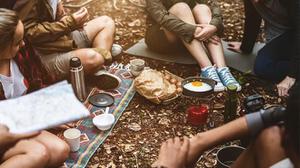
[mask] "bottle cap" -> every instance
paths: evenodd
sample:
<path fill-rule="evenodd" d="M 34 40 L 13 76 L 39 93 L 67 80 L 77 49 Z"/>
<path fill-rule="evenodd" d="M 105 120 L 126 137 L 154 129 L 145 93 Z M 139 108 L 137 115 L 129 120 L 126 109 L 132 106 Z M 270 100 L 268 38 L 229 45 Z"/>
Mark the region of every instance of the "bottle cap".
<path fill-rule="evenodd" d="M 70 67 L 72 67 L 76 68 L 81 66 L 81 62 L 79 58 L 78 57 L 74 57 L 70 59 Z"/>
<path fill-rule="evenodd" d="M 227 87 L 228 91 L 236 92 L 237 90 L 237 86 L 235 85 L 228 85 Z"/>

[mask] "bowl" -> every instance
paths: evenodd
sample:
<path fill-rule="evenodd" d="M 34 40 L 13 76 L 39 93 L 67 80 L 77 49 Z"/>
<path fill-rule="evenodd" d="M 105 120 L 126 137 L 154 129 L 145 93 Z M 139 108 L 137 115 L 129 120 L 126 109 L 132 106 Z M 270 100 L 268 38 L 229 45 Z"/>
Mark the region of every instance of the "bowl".
<path fill-rule="evenodd" d="M 100 130 L 104 131 L 109 130 L 114 123 L 115 122 L 115 118 L 113 114 L 102 114 L 100 115 L 99 115 L 93 118 L 93 124 Z"/>
<path fill-rule="evenodd" d="M 227 168 L 231 167 L 234 162 L 240 155 L 245 149 L 245 148 L 238 146 L 228 146 L 221 148 L 217 153 L 217 168 Z"/>

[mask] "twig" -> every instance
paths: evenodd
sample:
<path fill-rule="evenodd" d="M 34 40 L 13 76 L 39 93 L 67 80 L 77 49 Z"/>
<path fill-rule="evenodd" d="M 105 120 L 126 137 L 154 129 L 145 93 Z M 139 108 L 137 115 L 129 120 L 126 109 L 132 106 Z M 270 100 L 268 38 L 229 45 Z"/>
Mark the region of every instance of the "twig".
<path fill-rule="evenodd" d="M 95 0 L 86 0 L 86 1 L 80 4 L 75 5 L 73 4 L 74 5 L 70 4 L 64 4 L 64 7 L 69 8 L 80 8 L 87 5 L 93 1 Z"/>
<path fill-rule="evenodd" d="M 137 153 L 134 154 L 136 163 L 136 167 L 139 168 L 138 162 Z"/>
<path fill-rule="evenodd" d="M 114 9 L 119 10 L 121 9 L 117 7 L 117 0 L 113 0 L 113 5 Z"/>

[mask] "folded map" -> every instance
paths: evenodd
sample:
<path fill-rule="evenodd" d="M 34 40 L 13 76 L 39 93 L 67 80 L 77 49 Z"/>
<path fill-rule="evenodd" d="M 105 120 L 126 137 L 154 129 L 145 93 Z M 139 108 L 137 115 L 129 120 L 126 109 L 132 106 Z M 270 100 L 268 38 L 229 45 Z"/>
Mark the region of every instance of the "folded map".
<path fill-rule="evenodd" d="M 27 133 L 41 130 L 58 126 L 59 125 L 78 120 L 86 117 L 90 115 L 89 111 L 87 109 L 76 97 L 73 91 L 72 86 L 65 81 L 64 81 L 32 93 L 26 95 L 18 98 L 6 100 L 0 102 L 0 124 L 6 125 L 9 129 L 11 133 Z"/>

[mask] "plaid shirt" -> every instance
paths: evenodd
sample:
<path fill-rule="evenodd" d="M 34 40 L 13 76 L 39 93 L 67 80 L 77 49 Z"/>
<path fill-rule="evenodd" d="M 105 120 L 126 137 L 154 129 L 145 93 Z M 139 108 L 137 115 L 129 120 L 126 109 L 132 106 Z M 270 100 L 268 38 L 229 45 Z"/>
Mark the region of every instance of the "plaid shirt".
<path fill-rule="evenodd" d="M 31 92 L 41 88 L 45 87 L 54 82 L 54 76 L 52 76 L 46 72 L 46 71 L 42 65 L 39 58 L 34 52 L 30 45 L 26 45 L 24 48 L 20 49 L 15 58 L 14 58 L 19 67 L 20 71 L 24 76 L 25 80 L 29 85 L 28 92 Z M 2 100 L 6 99 L 4 93 L 3 87 L 1 83 L 0 84 L 0 100 Z"/>

